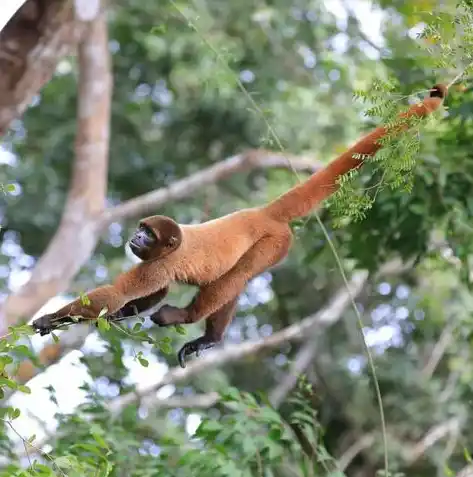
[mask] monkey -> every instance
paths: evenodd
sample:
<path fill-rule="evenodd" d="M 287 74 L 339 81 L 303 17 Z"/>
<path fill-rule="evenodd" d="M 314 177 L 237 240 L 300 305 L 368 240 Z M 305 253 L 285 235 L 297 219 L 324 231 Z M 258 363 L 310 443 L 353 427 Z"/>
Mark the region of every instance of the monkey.
<path fill-rule="evenodd" d="M 180 308 L 165 304 L 149 318 L 159 326 L 167 326 L 189 324 L 205 319 L 206 323 L 204 335 L 183 345 L 178 354 L 179 364 L 184 367 L 187 356 L 212 347 L 222 341 L 226 329 L 235 314 L 238 300 L 248 281 L 282 261 L 289 252 L 293 239 L 290 221 L 306 216 L 321 202 L 339 188 L 338 179 L 343 175 L 362 166 L 367 157 L 372 157 L 382 146 L 380 139 L 408 128 L 406 119 L 413 117 L 423 118 L 439 108 L 448 94 L 448 86 L 436 83 L 422 102 L 413 105 L 398 117 L 398 123 L 376 128 L 323 168 L 267 204 L 240 210 L 200 224 L 188 225 L 177 224 L 172 218 L 159 215 L 142 218 L 128 243 L 131 252 L 142 261 L 127 271 L 118 275 L 113 283 L 101 286 L 87 293 L 88 304 L 78 298 L 55 312 L 36 319 L 31 326 L 43 336 L 59 325 L 85 320 L 95 320 L 103 308 L 109 320 L 120 320 L 145 311 L 158 304 L 167 295 L 169 285 L 174 282 L 198 286 L 198 292 L 186 307 Z"/>

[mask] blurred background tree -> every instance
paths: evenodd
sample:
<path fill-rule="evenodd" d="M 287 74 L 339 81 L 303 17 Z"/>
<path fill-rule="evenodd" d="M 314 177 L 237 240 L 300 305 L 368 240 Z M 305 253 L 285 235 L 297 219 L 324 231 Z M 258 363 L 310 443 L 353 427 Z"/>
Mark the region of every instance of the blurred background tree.
<path fill-rule="evenodd" d="M 411 192 L 382 188 L 364 219 L 335 226 L 332 203 L 320 215 L 349 279 L 350 289 L 365 324 L 361 332 L 334 253 L 315 217 L 295 228 L 297 238 L 288 260 L 249 283 L 222 349 L 207 353 L 184 371 L 176 370 L 175 350 L 201 327 L 187 327 L 187 336 L 145 325 L 146 333 L 162 342 L 160 349 L 145 344 L 139 333 L 113 328 L 107 331 L 77 326 L 58 334 L 60 341 L 24 336 L 14 345 L 1 344 L 0 364 L 18 384 L 27 384 L 32 393 L 14 392 L 10 378 L 0 378 L 4 391 L 1 475 L 226 476 L 378 475 L 388 456 L 390 475 L 469 476 L 473 436 L 469 413 L 473 395 L 471 353 L 472 319 L 471 276 L 473 155 L 473 96 L 466 80 L 466 89 L 451 90 L 444 119 L 423 130 Z M 53 308 L 75 294 L 110 280 L 134 261 L 123 247 L 139 216 L 150 213 L 168 214 L 184 224 L 202 221 L 271 199 L 305 176 L 304 170 L 328 161 L 374 123 L 362 115 L 366 105 L 353 100 L 353 91 L 367 89 L 373 80 L 398 80 L 401 95 L 424 92 L 437 80 L 448 81 L 465 68 L 473 52 L 468 28 L 452 21 L 458 5 L 453 1 L 281 1 L 265 2 L 200 0 L 192 2 L 109 1 L 104 15 L 90 15 L 90 2 L 28 0 L 0 36 L 0 60 L 6 62 L 0 78 L 0 129 L 5 133 L 0 158 L 0 184 L 4 184 L 0 210 L 0 280 L 2 329 Z M 386 431 L 382 429 L 376 395 L 362 340 L 362 332 L 373 355 L 384 407 Z M 46 51 L 57 40 L 70 49 L 56 47 L 55 62 L 43 60 L 44 73 L 32 59 L 31 51 Z M 191 299 L 193 288 L 175 287 L 169 299 L 180 306 Z M 379 178 L 368 171 L 359 176 L 357 186 L 375 190 Z M 431 50 L 419 48 L 421 31 L 428 32 Z M 296 173 L 285 162 L 280 149 L 295 162 Z M 38 38 L 25 42 L 34 22 Z M 439 67 L 438 60 L 455 64 L 457 68 Z M 10 405 L 21 410 L 16 420 Z M 12 57 L 13 39 L 19 46 Z M 389 448 L 385 457 L 383 433 Z"/>

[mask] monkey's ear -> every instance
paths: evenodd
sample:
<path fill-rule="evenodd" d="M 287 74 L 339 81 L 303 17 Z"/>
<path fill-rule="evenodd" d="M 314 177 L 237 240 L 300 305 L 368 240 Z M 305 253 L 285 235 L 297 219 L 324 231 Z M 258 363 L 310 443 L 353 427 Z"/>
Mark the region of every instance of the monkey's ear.
<path fill-rule="evenodd" d="M 178 242 L 178 238 L 175 236 L 170 236 L 168 240 L 167 245 L 168 247 L 172 247 L 176 245 Z"/>

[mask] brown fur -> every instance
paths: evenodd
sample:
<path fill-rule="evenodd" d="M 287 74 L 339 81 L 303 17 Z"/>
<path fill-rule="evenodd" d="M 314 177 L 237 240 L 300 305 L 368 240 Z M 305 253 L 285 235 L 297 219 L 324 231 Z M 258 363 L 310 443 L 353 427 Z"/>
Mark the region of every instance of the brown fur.
<path fill-rule="evenodd" d="M 365 157 L 373 155 L 383 146 L 377 141 L 388 134 L 393 134 L 408 127 L 401 121 L 395 128 L 378 127 L 337 158 L 327 166 L 267 205 L 238 211 L 220 218 L 196 225 L 178 225 L 170 218 L 159 216 L 148 217 L 140 222 L 140 227 L 129 243 L 151 240 L 143 231 L 143 227 L 154 234 L 153 244 L 132 248 L 133 252 L 145 261 L 117 277 L 113 285 L 106 285 L 95 289 L 87 294 L 91 304 L 86 306 L 78 299 L 52 314 L 38 319 L 33 324 L 43 335 L 69 315 L 80 315 L 86 319 L 94 319 L 105 306 L 112 317 L 118 319 L 133 315 L 135 311 L 144 311 L 162 300 L 166 294 L 168 285 L 173 282 L 187 283 L 199 286 L 200 290 L 190 305 L 182 309 L 166 305 L 150 317 L 159 326 L 193 323 L 207 317 L 206 335 L 184 346 L 180 353 L 180 359 L 193 352 L 197 352 L 221 340 L 226 327 L 233 317 L 238 297 L 249 280 L 282 260 L 287 254 L 292 242 L 292 235 L 289 223 L 292 219 L 305 216 L 318 204 L 337 189 L 337 181 L 340 176 L 361 166 Z M 415 116 L 423 117 L 438 109 L 447 93 L 446 86 L 436 85 L 422 102 L 411 107 L 400 118 Z M 361 154 L 362 158 L 354 158 L 353 154 Z"/>

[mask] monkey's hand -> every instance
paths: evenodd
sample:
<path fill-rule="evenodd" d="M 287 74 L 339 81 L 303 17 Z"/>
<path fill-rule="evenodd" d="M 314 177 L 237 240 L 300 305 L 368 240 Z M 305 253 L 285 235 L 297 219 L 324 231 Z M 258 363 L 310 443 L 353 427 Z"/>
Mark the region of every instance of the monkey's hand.
<path fill-rule="evenodd" d="M 68 315 L 67 316 L 57 317 L 54 313 L 44 315 L 37 319 L 33 321 L 32 325 L 33 329 L 37 332 L 42 336 L 49 334 L 52 331 L 63 325 L 72 324 L 78 322 L 79 320 Z"/>
<path fill-rule="evenodd" d="M 212 348 L 217 344 L 204 335 L 183 345 L 183 346 L 178 353 L 178 360 L 181 367 L 184 368 L 186 367 L 186 357 L 194 353 L 196 354 L 196 358 L 200 356 L 201 351 Z"/>

